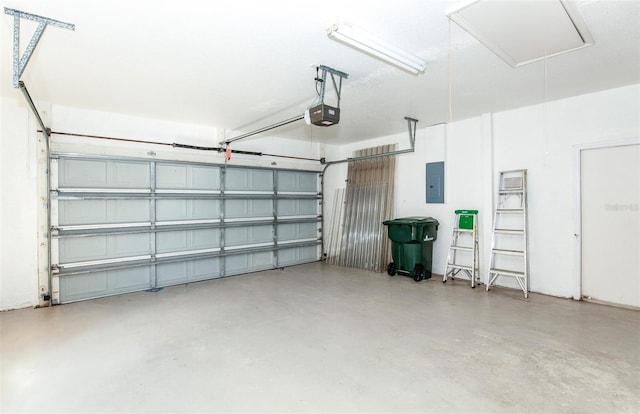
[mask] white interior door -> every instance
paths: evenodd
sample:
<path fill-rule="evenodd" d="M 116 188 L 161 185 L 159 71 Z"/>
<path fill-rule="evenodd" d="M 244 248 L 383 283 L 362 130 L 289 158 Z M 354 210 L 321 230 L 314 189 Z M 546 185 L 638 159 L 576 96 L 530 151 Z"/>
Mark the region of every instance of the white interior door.
<path fill-rule="evenodd" d="M 640 307 L 640 207 L 640 144 L 581 150 L 581 196 L 582 238 L 582 296 L 586 298 L 633 307 Z"/>

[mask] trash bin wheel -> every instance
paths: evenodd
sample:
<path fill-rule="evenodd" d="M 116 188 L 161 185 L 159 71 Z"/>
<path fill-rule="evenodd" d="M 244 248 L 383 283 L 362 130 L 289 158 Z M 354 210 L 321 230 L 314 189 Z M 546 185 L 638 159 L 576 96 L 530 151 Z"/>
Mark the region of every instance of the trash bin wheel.
<path fill-rule="evenodd" d="M 419 282 L 423 280 L 425 271 L 424 266 L 421 264 L 416 264 L 414 267 L 413 273 L 413 277 L 414 281 Z"/>
<path fill-rule="evenodd" d="M 387 272 L 389 276 L 395 276 L 397 272 L 397 270 L 396 266 L 394 262 L 392 262 L 388 264 L 387 268 Z"/>

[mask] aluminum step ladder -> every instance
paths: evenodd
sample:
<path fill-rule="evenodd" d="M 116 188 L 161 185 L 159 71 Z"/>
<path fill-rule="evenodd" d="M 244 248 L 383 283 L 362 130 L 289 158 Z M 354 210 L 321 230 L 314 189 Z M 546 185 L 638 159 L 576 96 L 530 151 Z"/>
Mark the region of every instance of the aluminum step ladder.
<path fill-rule="evenodd" d="M 459 273 L 466 276 L 470 281 L 472 289 L 480 282 L 479 265 L 479 250 L 478 235 L 477 210 L 455 210 L 455 221 L 453 229 L 452 239 L 448 254 L 447 262 L 443 279 L 443 283 L 447 282 L 448 278 L 455 279 Z"/>
<path fill-rule="evenodd" d="M 487 292 L 495 284 L 498 278 L 503 277 L 514 278 L 524 294 L 524 298 L 528 298 L 529 286 L 528 240 L 527 193 L 527 170 L 512 170 L 499 172 L 499 183 L 493 228 L 488 274 L 486 288 Z"/>

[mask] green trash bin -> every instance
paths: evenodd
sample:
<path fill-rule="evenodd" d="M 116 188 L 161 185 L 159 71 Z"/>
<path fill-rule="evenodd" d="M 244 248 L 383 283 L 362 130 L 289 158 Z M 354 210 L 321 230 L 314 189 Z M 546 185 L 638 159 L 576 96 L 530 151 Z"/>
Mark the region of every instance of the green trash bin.
<path fill-rule="evenodd" d="M 392 254 L 393 262 L 389 263 L 387 271 L 390 276 L 394 276 L 396 273 L 407 274 L 411 276 L 415 281 L 419 281 L 430 278 L 432 274 L 432 261 L 433 243 L 437 238 L 438 221 L 431 217 L 407 217 L 384 221 L 383 224 L 388 226 L 388 235 L 392 243 Z"/>

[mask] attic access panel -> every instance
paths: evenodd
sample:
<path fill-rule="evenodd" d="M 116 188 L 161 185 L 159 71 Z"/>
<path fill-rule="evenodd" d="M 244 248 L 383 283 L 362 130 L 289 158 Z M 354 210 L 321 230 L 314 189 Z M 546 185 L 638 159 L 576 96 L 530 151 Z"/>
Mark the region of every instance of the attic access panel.
<path fill-rule="evenodd" d="M 509 1 L 476 0 L 447 14 L 456 23 L 506 62 L 513 67 L 518 67 L 564 53 L 590 46 L 594 43 L 586 25 L 570 0 L 557 0 L 541 1 L 537 0 Z"/>

